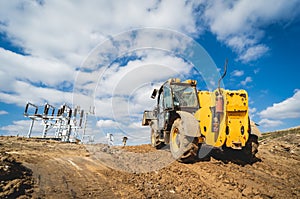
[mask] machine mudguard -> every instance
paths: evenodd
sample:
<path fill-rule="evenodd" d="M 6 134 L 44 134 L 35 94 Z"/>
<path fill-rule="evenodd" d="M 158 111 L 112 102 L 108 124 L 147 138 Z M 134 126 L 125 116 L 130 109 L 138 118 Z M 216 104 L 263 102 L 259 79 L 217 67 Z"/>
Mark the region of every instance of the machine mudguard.
<path fill-rule="evenodd" d="M 192 137 L 200 137 L 201 134 L 200 129 L 199 122 L 191 113 L 183 111 L 176 111 L 180 116 L 182 123 L 183 133 L 184 131 L 185 135 Z"/>

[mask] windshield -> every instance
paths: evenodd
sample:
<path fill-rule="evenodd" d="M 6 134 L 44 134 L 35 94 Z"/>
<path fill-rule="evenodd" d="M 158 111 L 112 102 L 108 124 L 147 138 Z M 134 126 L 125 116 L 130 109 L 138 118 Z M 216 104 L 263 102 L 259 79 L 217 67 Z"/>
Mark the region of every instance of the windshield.
<path fill-rule="evenodd" d="M 174 95 L 174 104 L 175 106 L 188 107 L 192 107 L 197 108 L 198 106 L 198 102 L 197 98 L 196 89 L 195 88 L 190 86 L 191 85 L 179 85 L 173 84 L 175 85 L 171 85 Z"/>

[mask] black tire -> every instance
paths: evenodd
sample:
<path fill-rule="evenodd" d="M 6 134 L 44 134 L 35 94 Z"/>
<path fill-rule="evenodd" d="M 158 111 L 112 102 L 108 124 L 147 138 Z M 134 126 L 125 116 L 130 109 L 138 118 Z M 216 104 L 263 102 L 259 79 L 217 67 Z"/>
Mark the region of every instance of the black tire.
<path fill-rule="evenodd" d="M 152 147 L 157 148 L 155 149 L 160 149 L 165 145 L 164 142 L 163 142 L 159 140 L 159 136 L 158 134 L 155 130 L 151 128 L 151 143 Z"/>
<path fill-rule="evenodd" d="M 176 119 L 172 126 L 171 132 L 170 135 L 170 148 L 172 156 L 177 160 L 181 162 L 190 162 L 196 159 L 198 151 L 198 147 L 197 138 L 188 136 L 183 132 L 182 131 L 182 126 L 181 119 L 179 118 L 177 119 Z"/>
<path fill-rule="evenodd" d="M 257 156 L 255 156 L 258 151 L 258 145 L 259 147 L 258 138 L 256 135 L 250 134 L 248 139 L 246 143 L 246 145 L 242 150 L 242 151 L 244 155 L 245 160 L 248 160 L 246 161 L 253 162 L 251 161 L 255 160 L 255 157 Z"/>

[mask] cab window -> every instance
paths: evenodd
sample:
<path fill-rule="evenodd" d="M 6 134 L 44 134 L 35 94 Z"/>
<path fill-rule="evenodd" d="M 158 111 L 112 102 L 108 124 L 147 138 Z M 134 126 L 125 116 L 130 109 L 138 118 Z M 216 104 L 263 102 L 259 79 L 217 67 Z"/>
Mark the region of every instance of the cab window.
<path fill-rule="evenodd" d="M 164 107 L 165 109 L 172 108 L 172 99 L 171 90 L 168 86 L 164 86 Z"/>

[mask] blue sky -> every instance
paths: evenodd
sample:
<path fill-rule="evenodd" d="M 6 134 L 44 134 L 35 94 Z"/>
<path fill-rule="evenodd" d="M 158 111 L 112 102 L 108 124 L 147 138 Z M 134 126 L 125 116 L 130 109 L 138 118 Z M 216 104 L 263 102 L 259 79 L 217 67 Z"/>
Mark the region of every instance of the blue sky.
<path fill-rule="evenodd" d="M 300 85 L 299 81 L 300 67 L 299 51 L 300 47 L 300 0 L 273 0 L 259 1 L 243 0 L 235 1 L 125 1 L 76 1 L 24 1 L 0 1 L 0 135 L 26 135 L 30 121 L 22 116 L 27 100 L 42 106 L 46 101 L 56 106 L 66 103 L 73 105 L 79 104 L 86 109 L 92 105 L 96 107 L 96 114 L 90 117 L 87 131 L 101 141 L 107 132 L 114 132 L 118 141 L 126 134 L 133 143 L 148 143 L 149 129 L 140 127 L 140 118 L 143 110 L 152 108 L 155 102 L 149 98 L 152 89 L 168 78 L 174 77 L 203 79 L 194 70 L 198 68 L 185 51 L 192 49 L 193 53 L 206 54 L 190 47 L 189 41 L 203 47 L 217 67 L 210 70 L 222 70 L 225 59 L 229 58 L 229 70 L 223 82 L 226 89 L 245 89 L 249 92 L 251 118 L 259 124 L 262 131 L 282 129 L 300 125 Z M 34 128 L 35 135 L 40 135 L 41 126 L 37 124 Z M 208 76 L 205 84 L 199 84 L 199 90 L 211 83 Z"/>

